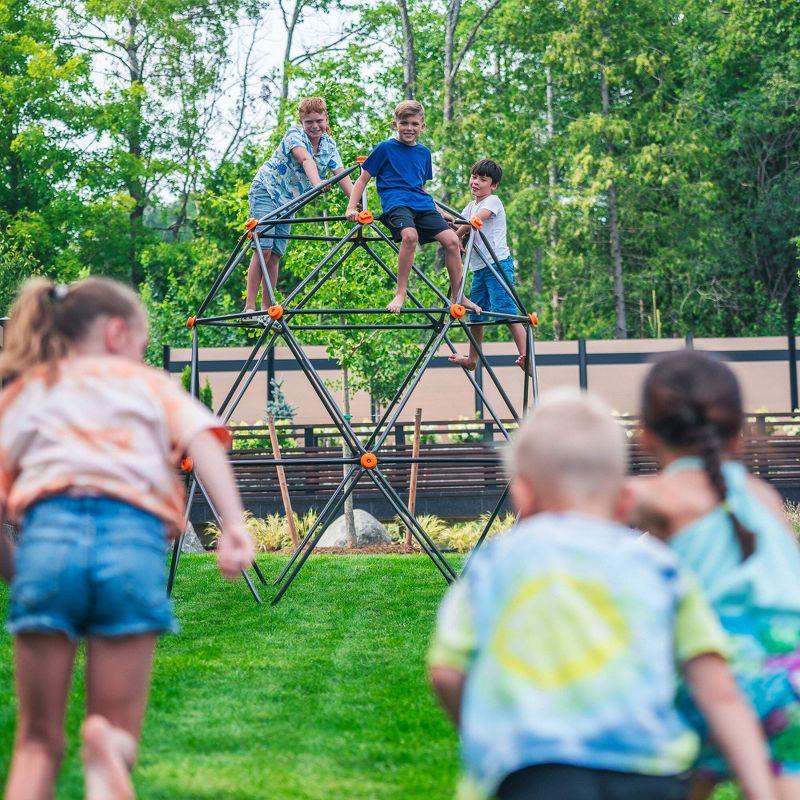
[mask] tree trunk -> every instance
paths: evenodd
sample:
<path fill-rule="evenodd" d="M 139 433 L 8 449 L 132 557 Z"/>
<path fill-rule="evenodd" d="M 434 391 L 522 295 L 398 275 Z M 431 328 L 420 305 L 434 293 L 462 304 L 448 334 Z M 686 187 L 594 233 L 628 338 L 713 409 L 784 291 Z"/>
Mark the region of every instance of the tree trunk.
<path fill-rule="evenodd" d="M 128 150 L 134 164 L 140 164 L 142 156 L 142 99 L 137 88 L 143 84 L 139 57 L 137 37 L 139 21 L 137 16 L 133 15 L 128 20 L 128 36 L 125 46 L 128 59 L 129 77 L 129 86 L 132 97 L 136 97 L 135 110 L 130 119 L 127 132 Z M 138 260 L 138 240 L 141 234 L 145 208 L 147 204 L 146 188 L 139 177 L 129 177 L 127 181 L 127 189 L 135 204 L 129 215 L 130 246 L 129 251 L 129 278 L 132 285 L 138 288 L 145 278 Z"/>
<path fill-rule="evenodd" d="M 608 217 L 610 250 L 612 259 L 615 306 L 615 337 L 622 339 L 627 338 L 626 304 L 623 277 L 623 267 L 618 217 L 616 185 L 612 179 L 607 190 Z M 604 66 L 601 72 L 601 93 L 602 111 L 604 118 L 609 119 L 611 111 L 610 95 Z M 606 150 L 609 156 L 613 156 L 613 145 L 609 140 Z"/>
<path fill-rule="evenodd" d="M 403 93 L 404 99 L 414 99 L 416 91 L 417 74 L 415 49 L 414 45 L 413 32 L 406 0 L 397 0 L 401 20 L 403 40 Z"/>
<path fill-rule="evenodd" d="M 450 0 L 448 4 L 445 25 L 444 51 L 443 88 L 443 139 L 442 156 L 443 174 L 447 176 L 449 169 L 449 156 L 452 148 L 449 143 L 452 139 L 450 129 L 454 119 L 454 83 L 455 79 L 454 64 L 455 31 L 459 21 L 461 6 L 461 0 Z M 448 183 L 444 182 L 442 188 L 441 196 L 443 202 L 448 205 L 451 200 L 451 194 Z M 437 262 L 437 266 L 443 265 L 443 254 L 440 250 L 441 260 L 441 265 Z"/>
<path fill-rule="evenodd" d="M 552 290 L 551 304 L 553 317 L 553 337 L 557 342 L 563 338 L 563 325 L 561 319 L 561 304 L 562 300 L 559 288 L 558 266 L 556 252 L 558 240 L 556 201 L 557 203 L 557 166 L 552 146 L 555 134 L 554 95 L 554 83 L 551 69 L 548 65 L 545 69 L 546 85 L 546 121 L 547 139 L 551 147 L 548 169 L 548 197 L 550 209 L 548 220 L 548 257 Z"/>
<path fill-rule="evenodd" d="M 283 17 L 287 35 L 283 61 L 280 103 L 280 110 L 283 110 L 288 99 L 289 89 L 289 71 L 291 64 L 290 60 L 294 34 L 304 5 L 304 0 L 295 0 L 291 18 L 287 21 L 286 16 Z"/>

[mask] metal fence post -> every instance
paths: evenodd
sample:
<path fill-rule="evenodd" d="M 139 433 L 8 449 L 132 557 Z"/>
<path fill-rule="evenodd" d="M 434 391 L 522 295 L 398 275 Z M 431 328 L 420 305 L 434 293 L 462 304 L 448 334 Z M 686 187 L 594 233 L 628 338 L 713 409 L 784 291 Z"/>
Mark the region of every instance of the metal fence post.
<path fill-rule="evenodd" d="M 267 403 L 273 402 L 274 398 L 273 382 L 275 378 L 275 349 L 273 346 L 269 351 L 267 356 L 266 389 L 266 399 Z"/>
<path fill-rule="evenodd" d="M 483 364 L 479 359 L 475 369 L 475 380 L 476 386 L 474 390 L 474 407 L 476 417 L 482 417 L 483 415 L 484 405 L 478 389 L 483 390 Z"/>
<path fill-rule="evenodd" d="M 693 332 L 688 332 L 685 337 L 685 348 L 689 350 L 694 350 L 694 343 Z"/>
<path fill-rule="evenodd" d="M 798 398 L 797 356 L 796 345 L 796 337 L 794 331 L 790 330 L 787 337 L 788 341 L 789 380 L 790 382 L 790 410 L 795 411 L 800 405 Z"/>
<path fill-rule="evenodd" d="M 579 377 L 579 383 L 580 389 L 584 391 L 588 389 L 587 350 L 586 352 L 586 339 L 582 337 L 578 339 L 578 355 Z"/>
<path fill-rule="evenodd" d="M 162 367 L 165 371 L 170 372 L 171 356 L 171 348 L 168 344 L 164 344 L 162 348 Z"/>

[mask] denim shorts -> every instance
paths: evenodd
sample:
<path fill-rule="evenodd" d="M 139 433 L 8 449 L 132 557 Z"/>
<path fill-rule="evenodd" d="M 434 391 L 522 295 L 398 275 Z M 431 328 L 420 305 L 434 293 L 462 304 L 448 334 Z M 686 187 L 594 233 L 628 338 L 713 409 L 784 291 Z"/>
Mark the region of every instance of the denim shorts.
<path fill-rule="evenodd" d="M 156 517 L 124 502 L 107 497 L 79 497 L 60 495 L 40 501 L 29 508 L 21 521 L 21 540 L 16 553 L 15 574 L 11 587 L 8 629 L 13 634 L 25 632 L 61 632 L 74 639 L 84 636 L 111 637 L 147 633 L 175 632 L 177 627 L 166 591 L 166 544 L 164 523 Z"/>
<path fill-rule="evenodd" d="M 488 267 L 484 265 L 483 269 L 474 270 L 472 283 L 469 294 L 469 299 L 483 310 L 498 313 L 520 315 L 521 313 L 513 297 Z M 497 271 L 499 266 L 510 285 L 514 287 L 514 262 L 510 256 L 493 265 Z M 470 320 L 476 322 L 487 322 L 493 318 L 470 313 Z"/>
<path fill-rule="evenodd" d="M 250 189 L 248 198 L 251 217 L 259 220 L 266 216 L 272 214 L 278 207 L 265 186 L 259 183 L 253 183 Z M 274 238 L 274 234 L 282 237 L 291 233 L 291 224 L 280 224 L 268 228 L 263 225 L 258 226 L 259 241 L 263 249 L 269 249 L 279 255 L 283 255 L 287 247 L 289 240 L 284 238 Z"/>

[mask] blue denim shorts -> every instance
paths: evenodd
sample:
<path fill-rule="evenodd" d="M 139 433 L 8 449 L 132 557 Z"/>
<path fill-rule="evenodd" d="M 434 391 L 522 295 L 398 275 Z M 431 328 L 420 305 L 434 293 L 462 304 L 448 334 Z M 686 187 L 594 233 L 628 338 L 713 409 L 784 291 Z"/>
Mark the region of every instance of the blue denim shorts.
<path fill-rule="evenodd" d="M 470 300 L 479 306 L 482 310 L 500 313 L 517 315 L 521 313 L 513 297 L 488 267 L 485 266 L 481 269 L 474 271 L 469 296 Z M 493 266 L 497 271 L 499 266 L 510 285 L 514 287 L 514 260 L 509 256 Z M 492 318 L 471 313 L 470 320 L 474 322 L 489 322 Z"/>
<path fill-rule="evenodd" d="M 177 627 L 166 591 L 165 524 L 156 517 L 124 502 L 107 497 L 79 497 L 60 495 L 40 501 L 29 508 L 21 523 L 21 540 L 16 553 L 15 574 L 11 587 L 8 629 L 12 634 L 24 632 L 62 632 L 73 640 L 83 636 L 111 637 L 145 633 L 175 632 Z"/>
<path fill-rule="evenodd" d="M 258 220 L 272 213 L 278 208 L 265 186 L 254 182 L 250 189 L 248 198 L 251 217 Z M 269 249 L 279 255 L 283 255 L 287 247 L 289 240 L 284 238 L 274 238 L 273 234 L 284 236 L 291 233 L 291 224 L 279 224 L 265 230 L 266 226 L 262 225 L 258 226 L 259 241 L 263 249 Z"/>

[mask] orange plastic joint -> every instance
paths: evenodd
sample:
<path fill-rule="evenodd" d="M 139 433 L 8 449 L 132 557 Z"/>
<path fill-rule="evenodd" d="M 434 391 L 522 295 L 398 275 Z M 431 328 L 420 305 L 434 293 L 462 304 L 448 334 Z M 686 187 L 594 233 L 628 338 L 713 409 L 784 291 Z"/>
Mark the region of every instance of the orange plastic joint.
<path fill-rule="evenodd" d="M 247 233 L 247 237 L 248 239 L 252 239 L 253 238 L 253 234 L 251 230 L 250 232 Z"/>
<path fill-rule="evenodd" d="M 357 221 L 363 225 L 370 224 L 374 222 L 374 216 L 372 212 L 368 210 L 362 210 L 357 216 Z"/>
<path fill-rule="evenodd" d="M 453 304 L 450 308 L 450 315 L 455 319 L 460 319 L 464 317 L 466 313 L 466 309 L 463 305 L 459 304 Z"/>
<path fill-rule="evenodd" d="M 355 162 L 358 164 L 362 164 L 367 160 L 367 156 L 363 155 L 360 155 L 356 157 Z"/>
<path fill-rule="evenodd" d="M 535 313 L 529 313 L 528 317 L 532 326 L 537 327 L 538 327 L 539 323 L 539 319 L 537 314 Z"/>
<path fill-rule="evenodd" d="M 476 230 L 480 229 L 483 225 L 483 221 L 480 217 L 476 216 L 470 219 L 469 224 Z"/>
<path fill-rule="evenodd" d="M 246 221 L 245 225 L 245 229 L 249 231 L 256 227 L 258 221 L 254 218 L 250 218 Z"/>
<path fill-rule="evenodd" d="M 360 458 L 360 462 L 362 467 L 366 469 L 371 470 L 375 468 L 378 463 L 378 458 L 374 453 L 368 452 L 363 454 Z"/>
<path fill-rule="evenodd" d="M 185 472 L 191 472 L 193 469 L 193 459 L 188 456 L 184 456 L 180 462 L 180 469 Z"/>
<path fill-rule="evenodd" d="M 189 316 L 187 319 L 186 323 L 186 327 L 190 329 L 194 328 L 196 323 L 196 316 Z"/>
<path fill-rule="evenodd" d="M 283 309 L 281 305 L 273 305 L 268 308 L 267 313 L 270 318 L 277 321 L 283 316 Z"/>

